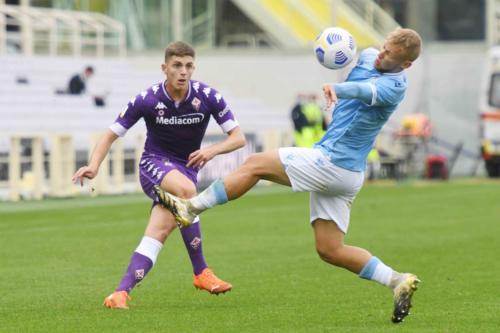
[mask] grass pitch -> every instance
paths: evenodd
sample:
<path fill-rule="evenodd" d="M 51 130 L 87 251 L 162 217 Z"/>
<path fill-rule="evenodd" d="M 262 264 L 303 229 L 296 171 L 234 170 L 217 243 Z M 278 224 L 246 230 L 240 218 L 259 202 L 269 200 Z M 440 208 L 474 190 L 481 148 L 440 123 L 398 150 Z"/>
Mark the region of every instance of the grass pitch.
<path fill-rule="evenodd" d="M 102 301 L 117 285 L 146 225 L 150 203 L 143 195 L 0 204 L 0 332 L 365 332 L 500 332 L 500 183 L 451 182 L 445 183 L 386 185 L 366 185 L 354 203 L 347 243 L 364 247 L 398 270 L 415 272 L 423 281 L 415 297 L 412 314 L 400 326 L 390 323 L 392 304 L 390 291 L 376 284 L 360 279 L 352 274 L 324 263 L 315 254 L 312 232 L 308 222 L 308 195 L 279 190 L 257 190 L 244 198 L 205 213 L 202 219 L 205 253 L 209 264 L 219 276 L 233 283 L 234 291 L 218 297 L 193 289 L 190 263 L 179 233 L 175 232 L 168 240 L 156 265 L 142 285 L 133 291 L 130 311 L 112 311 L 102 307 Z"/>

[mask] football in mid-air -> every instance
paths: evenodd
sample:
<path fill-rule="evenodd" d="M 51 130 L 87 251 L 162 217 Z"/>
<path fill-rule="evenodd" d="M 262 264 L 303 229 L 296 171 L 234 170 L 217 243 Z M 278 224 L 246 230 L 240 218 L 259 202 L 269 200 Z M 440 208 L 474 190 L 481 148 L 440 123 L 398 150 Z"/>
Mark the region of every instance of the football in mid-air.
<path fill-rule="evenodd" d="M 348 31 L 344 29 L 336 27 L 330 27 L 323 30 L 317 37 L 314 43 L 314 50 L 316 57 L 320 64 L 330 69 L 340 69 L 348 65 L 353 59 L 356 53 L 356 44 L 354 39 Z"/>

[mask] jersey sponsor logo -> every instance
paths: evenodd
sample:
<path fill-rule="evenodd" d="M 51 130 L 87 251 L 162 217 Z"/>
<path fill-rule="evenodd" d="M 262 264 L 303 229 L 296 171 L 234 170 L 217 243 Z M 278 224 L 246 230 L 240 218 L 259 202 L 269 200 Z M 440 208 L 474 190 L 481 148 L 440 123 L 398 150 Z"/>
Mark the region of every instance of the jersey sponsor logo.
<path fill-rule="evenodd" d="M 157 116 L 156 118 L 156 122 L 157 124 L 168 125 L 192 125 L 199 124 L 203 121 L 204 117 L 204 114 L 200 113 L 192 113 L 190 114 L 189 114 L 178 116 L 165 117 L 161 116 Z"/>
<path fill-rule="evenodd" d="M 216 93 L 214 96 L 217 102 L 218 103 L 219 103 L 222 97 L 223 96 L 219 93 Z"/>
<path fill-rule="evenodd" d="M 230 112 L 230 111 L 229 107 L 226 106 L 223 110 L 218 113 L 218 116 L 221 118 L 229 112 Z"/>
<path fill-rule="evenodd" d="M 191 104 L 192 104 L 196 111 L 199 111 L 201 103 L 201 102 L 197 97 L 193 97 L 195 98 L 193 99 Z"/>

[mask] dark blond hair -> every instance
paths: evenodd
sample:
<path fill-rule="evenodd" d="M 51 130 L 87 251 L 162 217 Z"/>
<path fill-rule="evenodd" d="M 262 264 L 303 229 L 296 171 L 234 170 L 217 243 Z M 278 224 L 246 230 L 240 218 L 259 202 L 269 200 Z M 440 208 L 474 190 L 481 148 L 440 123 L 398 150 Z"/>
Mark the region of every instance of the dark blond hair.
<path fill-rule="evenodd" d="M 402 54 L 406 61 L 407 60 L 413 61 L 417 59 L 421 51 L 422 43 L 421 37 L 415 30 L 403 28 L 398 28 L 392 32 L 388 35 L 386 41 L 392 44 L 402 48 Z"/>
<path fill-rule="evenodd" d="M 192 46 L 187 43 L 180 41 L 175 41 L 177 42 L 173 42 L 168 45 L 165 51 L 165 62 L 167 62 L 169 58 L 173 56 L 177 56 L 181 57 L 188 56 L 195 57 L 195 52 Z"/>

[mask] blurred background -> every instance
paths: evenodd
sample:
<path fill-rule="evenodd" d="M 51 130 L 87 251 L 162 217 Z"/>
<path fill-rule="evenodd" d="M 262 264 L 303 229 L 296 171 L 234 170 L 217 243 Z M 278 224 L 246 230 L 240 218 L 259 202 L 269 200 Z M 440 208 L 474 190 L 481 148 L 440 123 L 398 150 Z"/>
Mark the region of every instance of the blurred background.
<path fill-rule="evenodd" d="M 231 107 L 248 138 L 249 146 L 231 154 L 218 157 L 199 173 L 201 186 L 234 169 L 252 152 L 293 145 L 310 145 L 303 124 L 298 126 L 297 117 L 316 108 L 319 124 L 329 121 L 321 96 L 322 83 L 343 81 L 353 64 L 340 71 L 327 70 L 317 63 L 311 46 L 316 35 L 328 26 L 340 26 L 351 32 L 357 42 L 358 52 L 367 47 L 380 47 L 386 34 L 399 26 L 416 29 L 424 39 L 423 54 L 408 71 L 409 85 L 406 98 L 384 128 L 369 159 L 368 179 L 447 179 L 451 177 L 500 177 L 500 51 L 494 48 L 500 41 L 500 1 L 494 0 L 220 0 L 44 0 L 0 0 L 0 200 L 40 199 L 46 197 L 64 197 L 91 193 L 89 186 L 81 188 L 71 183 L 71 176 L 78 167 L 86 164 L 90 152 L 98 137 L 125 108 L 128 101 L 146 88 L 165 79 L 160 67 L 166 45 L 172 41 L 185 40 L 197 49 L 196 68 L 193 79 L 202 81 L 219 90 Z M 116 142 L 98 177 L 93 182 L 93 195 L 141 191 L 137 181 L 137 165 L 144 139 L 144 126 L 139 122 L 123 139 Z M 221 139 L 222 131 L 211 123 L 204 145 Z"/>

